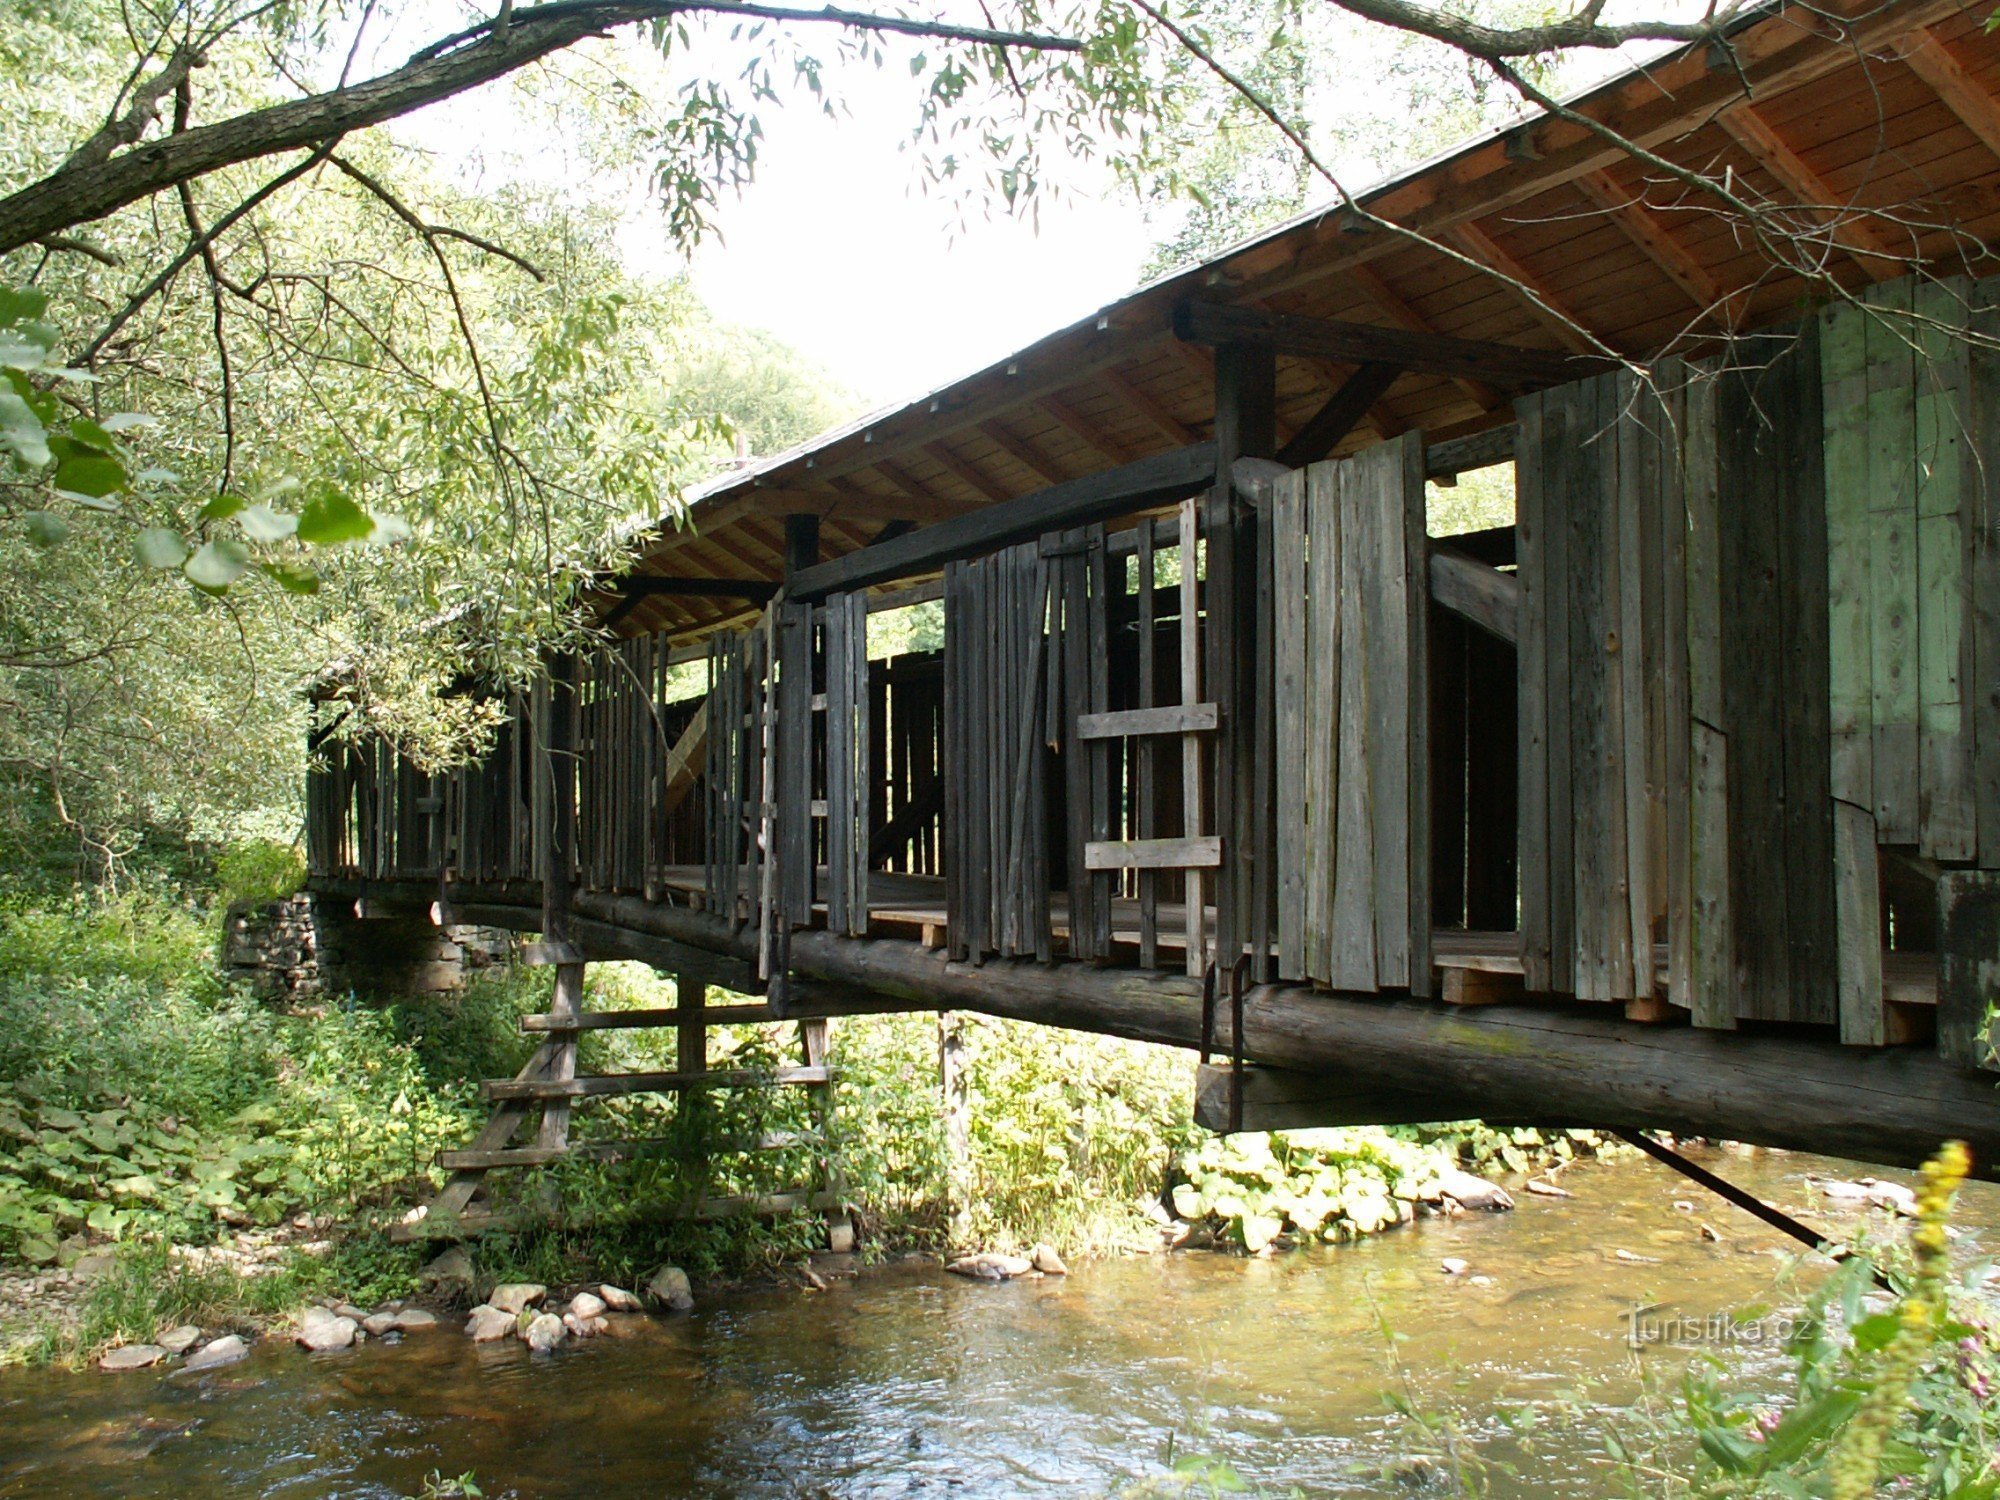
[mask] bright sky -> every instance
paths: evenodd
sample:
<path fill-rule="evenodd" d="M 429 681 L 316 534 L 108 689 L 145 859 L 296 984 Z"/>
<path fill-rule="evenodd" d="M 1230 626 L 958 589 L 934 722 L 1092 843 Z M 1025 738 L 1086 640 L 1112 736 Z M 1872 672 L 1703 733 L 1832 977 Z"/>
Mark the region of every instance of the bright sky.
<path fill-rule="evenodd" d="M 852 94 L 854 118 L 835 122 L 800 107 L 770 118 L 756 184 L 720 213 L 723 236 L 697 253 L 694 284 L 715 312 L 725 320 L 767 327 L 832 370 L 873 403 L 914 396 L 1004 355 L 1132 290 L 1151 239 L 1135 207 L 1108 191 L 1079 192 L 1041 204 L 1039 231 L 1023 218 L 973 209 L 962 225 L 953 202 L 924 192 L 915 158 L 899 150 L 915 117 L 908 94 L 876 80 Z"/>

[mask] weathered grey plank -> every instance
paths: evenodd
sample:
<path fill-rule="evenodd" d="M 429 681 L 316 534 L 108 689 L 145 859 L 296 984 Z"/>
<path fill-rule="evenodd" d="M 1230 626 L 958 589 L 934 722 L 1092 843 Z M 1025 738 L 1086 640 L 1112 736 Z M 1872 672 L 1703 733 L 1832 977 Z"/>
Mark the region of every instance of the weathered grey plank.
<path fill-rule="evenodd" d="M 1520 594 L 1517 719 L 1518 767 L 1517 867 L 1520 891 L 1520 923 L 1524 981 L 1529 991 L 1546 992 L 1551 988 L 1550 923 L 1550 832 L 1548 824 L 1547 599 L 1551 584 L 1544 544 L 1546 481 L 1543 459 L 1545 397 L 1539 393 L 1517 400 L 1516 489 L 1516 555 Z"/>
<path fill-rule="evenodd" d="M 1280 979 L 1305 978 L 1307 844 L 1310 838 L 1306 779 L 1307 599 L 1306 474 L 1296 470 L 1276 481 L 1271 494 L 1274 676 L 1277 887 L 1277 966 Z"/>

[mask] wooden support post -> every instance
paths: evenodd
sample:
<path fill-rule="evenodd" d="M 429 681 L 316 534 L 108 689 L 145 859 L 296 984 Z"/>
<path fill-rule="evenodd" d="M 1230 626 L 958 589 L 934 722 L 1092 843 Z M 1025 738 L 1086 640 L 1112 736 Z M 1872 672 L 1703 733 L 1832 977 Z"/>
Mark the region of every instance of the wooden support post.
<path fill-rule="evenodd" d="M 1215 754 L 1215 832 L 1224 840 L 1223 861 L 1217 877 L 1217 960 L 1232 964 L 1248 945 L 1260 966 L 1268 949 L 1266 913 L 1257 898 L 1267 901 L 1270 861 L 1262 856 L 1269 829 L 1269 797 L 1259 796 L 1259 763 L 1268 774 L 1272 732 L 1267 693 L 1259 699 L 1258 663 L 1269 659 L 1256 645 L 1269 634 L 1259 629 L 1260 615 L 1269 613 L 1269 586 L 1260 587 L 1258 517 L 1238 514 L 1230 472 L 1238 458 L 1269 458 L 1275 450 L 1276 355 L 1270 342 L 1226 342 L 1216 351 L 1216 482 L 1207 500 L 1208 627 L 1207 650 L 1210 694 L 1224 714 Z"/>
<path fill-rule="evenodd" d="M 563 656 L 552 665 L 545 756 L 548 765 L 549 793 L 543 867 L 543 943 L 561 946 L 572 943 L 569 920 L 576 837 L 575 695 L 577 666 L 574 656 Z M 581 1012 L 586 965 L 579 961 L 557 964 L 550 1014 L 560 1022 L 573 1020 Z M 537 1141 L 544 1150 L 562 1151 L 568 1144 L 569 1104 L 559 1099 L 544 1104 Z M 577 1041 L 575 1031 L 552 1030 L 548 1080 L 565 1084 L 575 1077 Z"/>
<path fill-rule="evenodd" d="M 711 1020 L 707 1014 L 707 987 L 698 978 L 685 974 L 676 975 L 676 995 L 678 1003 L 676 1066 L 680 1072 L 701 1072 L 707 1070 L 707 1030 Z"/>
<path fill-rule="evenodd" d="M 971 1158 L 969 1081 L 966 1064 L 966 1029 L 970 1020 L 964 1014 L 948 1010 L 939 1012 L 940 1106 L 943 1122 L 949 1245 L 954 1249 L 972 1244 L 974 1229 L 971 1208 L 975 1185 Z"/>

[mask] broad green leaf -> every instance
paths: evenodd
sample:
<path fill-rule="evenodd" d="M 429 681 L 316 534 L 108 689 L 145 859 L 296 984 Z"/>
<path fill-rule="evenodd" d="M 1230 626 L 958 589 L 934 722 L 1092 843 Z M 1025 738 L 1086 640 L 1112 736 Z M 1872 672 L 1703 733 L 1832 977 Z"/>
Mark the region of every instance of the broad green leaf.
<path fill-rule="evenodd" d="M 45 510 L 37 510 L 25 514 L 24 523 L 29 540 L 37 546 L 51 548 L 62 544 L 69 536 L 69 527 L 59 515 Z"/>
<path fill-rule="evenodd" d="M 117 447 L 116 441 L 107 429 L 95 421 L 85 418 L 77 418 L 68 425 L 68 435 L 73 442 L 105 455 L 115 454 Z"/>
<path fill-rule="evenodd" d="M 236 517 L 244 532 L 251 540 L 259 542 L 276 542 L 290 537 L 297 531 L 299 524 L 298 516 L 273 511 L 267 504 L 261 502 L 241 510 Z"/>
<path fill-rule="evenodd" d="M 102 425 L 107 432 L 116 434 L 145 427 L 157 425 L 157 419 L 147 414 L 135 412 L 118 412 L 104 418 Z"/>
<path fill-rule="evenodd" d="M 376 523 L 348 497 L 336 491 L 326 491 L 309 501 L 299 517 L 297 535 L 301 541 L 317 545 L 330 545 L 367 539 L 374 533 Z"/>
<path fill-rule="evenodd" d="M 205 543 L 184 565 L 183 572 L 191 583 L 207 592 L 221 593 L 239 578 L 250 564 L 250 552 L 242 543 L 229 539 L 217 539 Z"/>
<path fill-rule="evenodd" d="M 22 288 L 0 287 L 0 326 L 11 326 L 41 318 L 48 306 L 48 294 L 39 288 L 28 287 Z"/>
<path fill-rule="evenodd" d="M 135 552 L 142 565 L 152 568 L 177 568 L 186 560 L 188 553 L 183 539 L 172 529 L 161 526 L 143 528 L 135 537 Z"/>
<path fill-rule="evenodd" d="M 127 478 L 124 466 L 115 459 L 99 455 L 69 457 L 59 464 L 54 476 L 54 484 L 59 489 L 72 494 L 92 498 L 108 496 L 126 487 Z"/>
<path fill-rule="evenodd" d="M 32 467 L 40 467 L 50 463 L 52 456 L 47 441 L 47 432 L 41 420 L 23 397 L 14 391 L 0 391 L 0 444 L 11 450 L 21 462 Z"/>
<path fill-rule="evenodd" d="M 245 502 L 238 496 L 227 494 L 221 494 L 205 504 L 197 514 L 199 519 L 206 521 L 225 519 L 236 514 L 244 508 Z"/>
<path fill-rule="evenodd" d="M 308 568 L 281 562 L 261 563 L 262 570 L 288 592 L 303 595 L 317 594 L 321 582 L 318 574 Z"/>

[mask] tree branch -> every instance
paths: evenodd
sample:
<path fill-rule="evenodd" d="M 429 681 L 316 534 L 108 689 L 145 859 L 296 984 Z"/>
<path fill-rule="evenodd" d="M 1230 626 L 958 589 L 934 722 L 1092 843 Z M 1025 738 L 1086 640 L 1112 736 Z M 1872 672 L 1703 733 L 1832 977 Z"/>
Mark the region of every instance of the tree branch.
<path fill-rule="evenodd" d="M 638 22 L 699 13 L 788 21 L 808 21 L 981 45 L 1079 52 L 1084 44 L 1074 39 L 827 8 L 814 10 L 714 0 L 552 0 L 514 13 L 503 36 L 489 22 L 426 47 L 399 68 L 357 84 L 239 115 L 107 159 L 91 160 L 82 150 L 58 170 L 0 200 L 0 254 L 5 254 L 227 166 L 324 143 L 480 86 L 593 35 Z"/>
<path fill-rule="evenodd" d="M 1573 15 L 1546 24 L 1519 28 L 1491 28 L 1467 17 L 1406 0 L 1331 0 L 1334 5 L 1361 18 L 1430 38 L 1485 61 L 1528 57 L 1573 48 L 1614 49 L 1636 41 L 1700 43 L 1721 35 L 1745 8 L 1744 0 L 1732 0 L 1719 8 L 1711 4 L 1699 20 L 1685 23 L 1646 21 L 1607 26 L 1598 20 L 1605 0 L 1592 0 Z"/>

